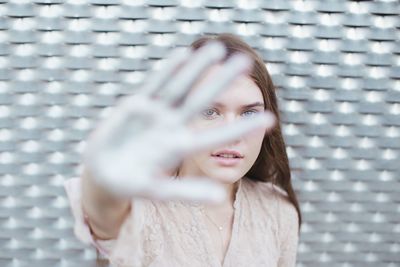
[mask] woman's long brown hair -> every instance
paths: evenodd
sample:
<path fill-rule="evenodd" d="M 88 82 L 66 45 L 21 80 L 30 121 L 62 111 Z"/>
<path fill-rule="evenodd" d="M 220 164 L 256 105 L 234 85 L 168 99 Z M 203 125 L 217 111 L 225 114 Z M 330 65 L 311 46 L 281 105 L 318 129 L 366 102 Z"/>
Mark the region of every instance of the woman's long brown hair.
<path fill-rule="evenodd" d="M 288 157 L 286 151 L 285 143 L 282 134 L 277 100 L 275 92 L 275 87 L 262 59 L 253 48 L 237 36 L 232 34 L 225 33 L 223 34 L 205 36 L 201 37 L 192 43 L 191 47 L 195 50 L 203 46 L 209 41 L 214 40 L 221 42 L 226 46 L 227 54 L 224 60 L 233 54 L 239 52 L 244 53 L 249 56 L 254 62 L 253 68 L 250 73 L 250 76 L 260 89 L 262 93 L 266 109 L 270 110 L 275 116 L 278 122 L 273 129 L 266 134 L 263 141 L 260 153 L 254 164 L 245 176 L 253 180 L 265 182 L 270 182 L 287 192 L 289 201 L 293 204 L 297 211 L 299 220 L 299 230 L 302 222 L 301 212 L 298 201 L 291 182 L 291 175 Z"/>

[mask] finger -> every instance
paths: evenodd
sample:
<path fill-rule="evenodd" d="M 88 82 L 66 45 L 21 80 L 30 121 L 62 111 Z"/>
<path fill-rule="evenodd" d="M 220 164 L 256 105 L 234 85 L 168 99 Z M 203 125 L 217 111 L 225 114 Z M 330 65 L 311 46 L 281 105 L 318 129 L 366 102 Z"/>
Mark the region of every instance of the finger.
<path fill-rule="evenodd" d="M 192 117 L 196 114 L 201 110 L 206 107 L 209 102 L 213 99 L 235 79 L 239 75 L 246 72 L 251 68 L 252 64 L 252 60 L 247 56 L 243 54 L 235 54 L 228 59 L 225 63 L 222 68 L 217 71 L 211 78 L 191 94 L 187 97 L 186 101 L 182 105 L 181 111 L 182 120 L 186 121 Z"/>
<path fill-rule="evenodd" d="M 226 197 L 226 193 L 222 186 L 213 181 L 209 178 L 205 177 L 183 177 L 172 179 L 174 178 L 168 178 L 156 179 L 155 183 L 147 193 L 153 198 L 161 200 L 181 200 L 198 202 L 207 203 L 221 203 Z"/>
<path fill-rule="evenodd" d="M 260 114 L 256 115 L 250 118 L 242 119 L 237 122 L 223 125 L 216 128 L 207 130 L 204 132 L 193 134 L 187 139 L 181 138 L 180 147 L 185 155 L 186 154 L 194 151 L 201 150 L 218 145 L 225 144 L 230 142 L 252 131 L 260 128 L 264 128 L 267 130 L 271 129 L 274 125 L 276 120 L 274 115 L 271 112 L 267 111 Z"/>
<path fill-rule="evenodd" d="M 161 64 L 161 68 L 153 74 L 147 75 L 146 81 L 142 89 L 144 94 L 151 96 L 155 96 L 160 89 L 170 78 L 179 67 L 181 65 L 189 58 L 192 53 L 189 48 L 184 48 L 180 47 L 172 51 L 165 61 Z"/>
<path fill-rule="evenodd" d="M 211 42 L 195 52 L 193 56 L 172 81 L 168 83 L 166 87 L 161 91 L 162 97 L 167 103 L 172 104 L 179 102 L 180 99 L 185 96 L 187 92 L 191 87 L 191 86 L 209 66 L 223 59 L 225 55 L 226 50 L 223 44 L 219 42 Z"/>

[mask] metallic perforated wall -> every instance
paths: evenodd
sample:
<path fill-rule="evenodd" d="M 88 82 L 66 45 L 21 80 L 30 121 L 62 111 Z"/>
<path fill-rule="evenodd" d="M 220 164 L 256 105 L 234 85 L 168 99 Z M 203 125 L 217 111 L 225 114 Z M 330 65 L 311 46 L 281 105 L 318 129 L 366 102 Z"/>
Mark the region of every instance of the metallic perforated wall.
<path fill-rule="evenodd" d="M 139 1 L 97 0 L 60 0 L 8 1 L 0 0 L 0 266 L 94 266 L 95 250 L 81 244 L 74 236 L 72 230 L 73 221 L 62 184 L 64 180 L 77 175 L 85 137 L 107 107 L 112 106 L 118 96 L 129 94 L 137 90 L 145 72 L 166 55 L 170 47 L 186 45 L 204 33 L 229 32 L 239 34 L 262 55 L 277 87 L 287 147 L 293 170 L 293 184 L 300 198 L 304 219 L 298 253 L 298 266 L 400 266 L 400 62 L 399 1 L 279 1 L 143 0 Z"/>

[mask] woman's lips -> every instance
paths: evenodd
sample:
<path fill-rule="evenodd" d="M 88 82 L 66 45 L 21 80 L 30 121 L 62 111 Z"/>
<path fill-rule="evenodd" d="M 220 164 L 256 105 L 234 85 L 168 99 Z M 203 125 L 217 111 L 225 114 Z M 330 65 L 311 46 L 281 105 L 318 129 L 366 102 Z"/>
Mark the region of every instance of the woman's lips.
<path fill-rule="evenodd" d="M 216 163 L 223 166 L 233 166 L 239 163 L 243 158 L 230 158 L 218 156 L 213 156 L 212 154 L 212 159 L 215 160 Z"/>

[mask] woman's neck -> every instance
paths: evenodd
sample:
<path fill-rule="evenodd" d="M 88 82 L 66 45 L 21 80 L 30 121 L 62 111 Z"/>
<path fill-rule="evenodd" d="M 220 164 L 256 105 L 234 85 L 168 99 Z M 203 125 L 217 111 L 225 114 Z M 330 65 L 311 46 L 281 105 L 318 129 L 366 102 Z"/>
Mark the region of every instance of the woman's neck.
<path fill-rule="evenodd" d="M 227 183 L 223 183 L 221 184 L 225 190 L 226 192 L 226 198 L 223 202 L 216 204 L 208 204 L 204 206 L 208 210 L 213 210 L 218 211 L 229 210 L 233 209 L 233 205 L 235 200 L 237 189 L 238 191 L 238 186 L 240 181 L 238 181 L 232 184 Z"/>
<path fill-rule="evenodd" d="M 240 181 L 240 178 L 239 180 L 233 183 L 226 183 L 220 182 L 219 184 L 225 189 L 226 195 L 227 196 L 222 202 L 215 204 L 206 204 L 203 206 L 209 210 L 214 210 L 218 211 L 225 210 L 233 210 L 233 206 Z M 178 173 L 177 179 L 181 179 L 186 176 L 192 176 L 190 175 L 189 175 L 185 168 L 181 168 Z M 177 173 L 174 174 L 177 175 Z"/>

